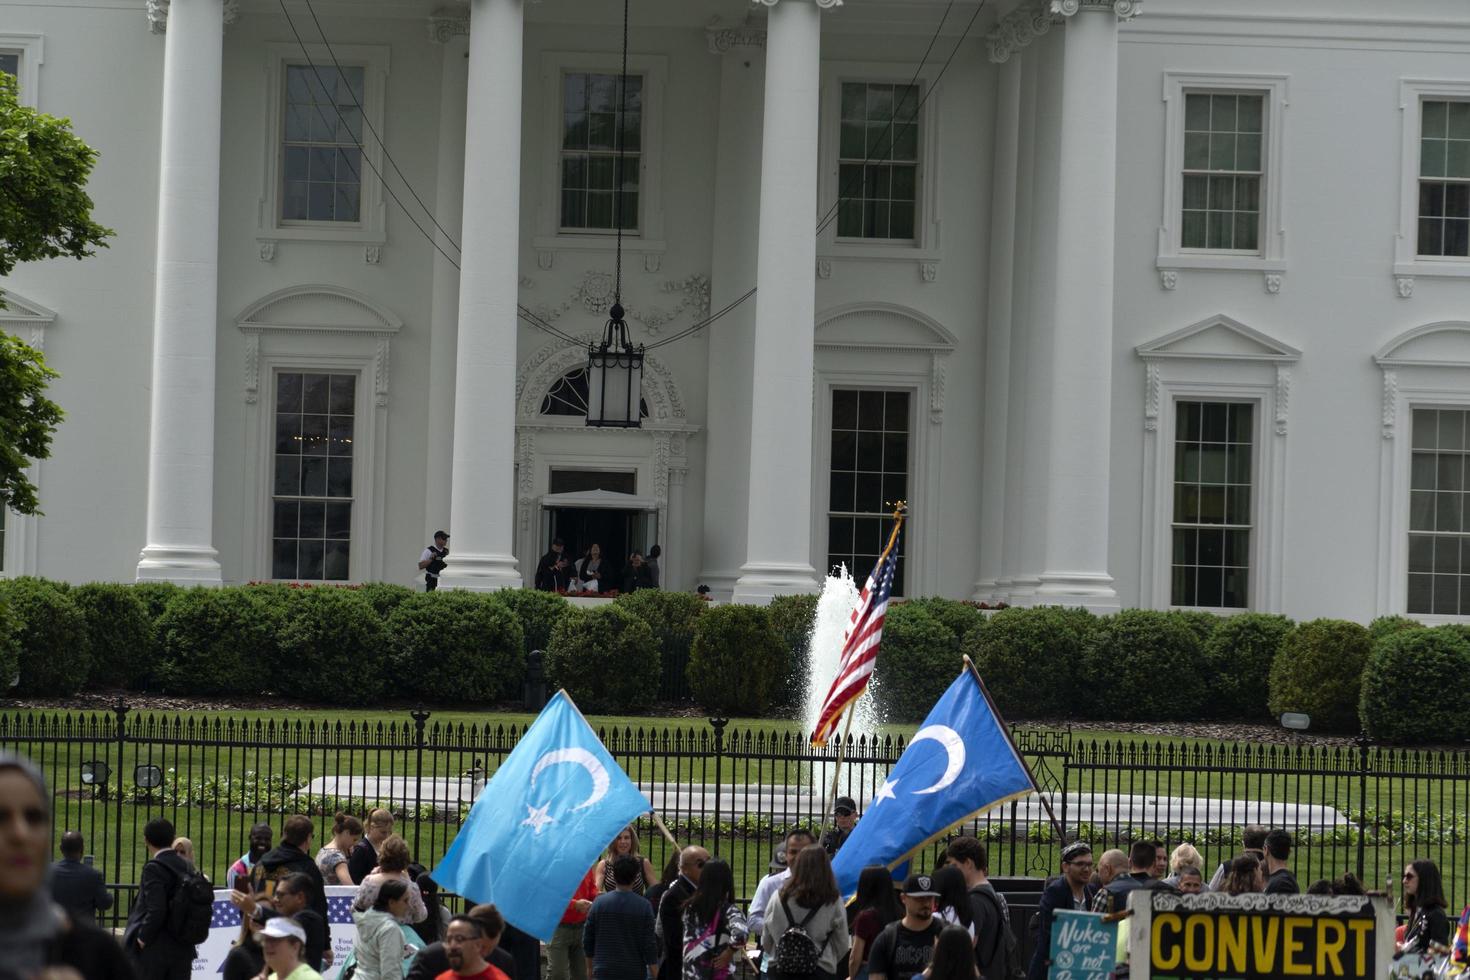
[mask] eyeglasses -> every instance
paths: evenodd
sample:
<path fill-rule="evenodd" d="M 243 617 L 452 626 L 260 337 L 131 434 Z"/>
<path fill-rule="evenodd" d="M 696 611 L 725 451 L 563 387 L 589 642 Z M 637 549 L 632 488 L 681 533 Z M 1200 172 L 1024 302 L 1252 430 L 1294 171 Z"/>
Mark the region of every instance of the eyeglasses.
<path fill-rule="evenodd" d="M 1417 877 L 1415 873 L 1411 872 L 1405 872 L 1403 875 L 1403 880 L 1413 880 Z"/>
<path fill-rule="evenodd" d="M 1081 868 L 1090 869 L 1094 866 L 1094 862 L 1090 860 L 1082 861 L 1084 860 L 1075 860 L 1066 863 L 1069 865 Z"/>

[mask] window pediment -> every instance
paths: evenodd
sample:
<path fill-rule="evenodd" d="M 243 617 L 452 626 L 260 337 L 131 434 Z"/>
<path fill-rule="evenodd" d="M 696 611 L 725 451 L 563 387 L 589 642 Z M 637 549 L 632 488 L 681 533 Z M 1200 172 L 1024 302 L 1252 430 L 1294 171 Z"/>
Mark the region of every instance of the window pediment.
<path fill-rule="evenodd" d="M 1470 367 L 1470 322 L 1454 321 L 1443 321 L 1416 327 L 1395 337 L 1375 354 L 1375 362 L 1385 368 L 1411 366 Z"/>
<path fill-rule="evenodd" d="M 1225 315 L 1216 315 L 1137 346 L 1136 353 L 1145 360 L 1168 358 L 1259 361 L 1287 363 L 1298 361 L 1302 351 Z"/>
<path fill-rule="evenodd" d="M 271 294 L 248 307 L 236 320 L 241 329 L 267 330 L 276 329 L 332 332 L 336 331 L 396 333 L 404 324 L 401 319 L 363 295 L 344 288 L 327 285 L 294 286 Z"/>
<path fill-rule="evenodd" d="M 859 349 L 886 349 L 951 351 L 958 346 L 958 340 L 952 333 L 932 319 L 914 310 L 891 304 L 865 304 L 835 308 L 819 315 L 815 333 L 815 344 L 820 347 Z"/>

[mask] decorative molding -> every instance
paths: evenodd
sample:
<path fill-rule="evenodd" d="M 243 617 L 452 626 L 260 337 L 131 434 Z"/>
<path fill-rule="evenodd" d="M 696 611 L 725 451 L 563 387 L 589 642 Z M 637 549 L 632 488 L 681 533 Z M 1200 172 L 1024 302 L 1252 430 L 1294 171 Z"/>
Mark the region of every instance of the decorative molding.
<path fill-rule="evenodd" d="M 1284 364 L 1278 363 L 1276 369 L 1276 393 L 1274 409 L 1275 434 L 1279 436 L 1286 436 L 1288 427 L 1288 412 L 1291 375 L 1290 369 Z"/>
<path fill-rule="evenodd" d="M 1050 10 L 1053 15 L 1069 18 L 1084 11 L 1112 12 L 1120 22 L 1130 20 L 1141 12 L 1143 0 L 1050 0 Z"/>
<path fill-rule="evenodd" d="M 660 508 L 667 506 L 669 494 L 669 475 L 671 452 L 671 433 L 664 431 L 655 431 L 653 435 L 653 444 L 654 498 Z"/>
<path fill-rule="evenodd" d="M 1160 271 L 1160 279 L 1162 288 L 1167 291 L 1172 291 L 1176 289 L 1178 281 L 1178 274 L 1177 270 L 1168 269 Z"/>
<path fill-rule="evenodd" d="M 252 330 L 245 333 L 245 400 L 247 404 L 255 404 L 258 400 L 260 347 L 260 334 L 258 330 Z"/>
<path fill-rule="evenodd" d="M 1384 440 L 1393 440 L 1395 435 L 1397 419 L 1398 378 L 1396 370 L 1383 370 L 1381 418 L 1382 436 Z"/>
<path fill-rule="evenodd" d="M 389 393 L 389 366 L 391 339 L 404 326 L 400 319 L 362 295 L 340 287 L 327 285 L 307 285 L 280 290 L 252 304 L 235 321 L 245 336 L 244 388 L 246 402 L 253 405 L 258 400 L 260 380 L 260 337 L 265 334 L 288 334 L 376 338 L 373 365 L 375 403 L 386 407 Z"/>
<path fill-rule="evenodd" d="M 1400 298 L 1407 299 L 1412 297 L 1415 283 L 1414 276 L 1395 276 L 1396 292 Z"/>
<path fill-rule="evenodd" d="M 644 268 L 646 273 L 655 274 L 661 269 L 662 252 L 650 251 L 644 254 Z"/>
<path fill-rule="evenodd" d="M 1145 377 L 1144 427 L 1146 431 L 1155 432 L 1158 428 L 1160 408 L 1161 374 L 1158 363 L 1150 362 L 1146 364 Z"/>
<path fill-rule="evenodd" d="M 20 338 L 35 350 L 44 352 L 46 329 L 56 321 L 56 313 L 15 293 L 0 289 L 0 298 L 5 303 L 0 309 L 0 329 Z"/>
<path fill-rule="evenodd" d="M 657 336 L 666 325 L 683 315 L 690 314 L 696 321 L 706 318 L 710 309 L 710 283 L 707 276 L 696 274 L 680 280 L 667 280 L 659 285 L 659 292 L 671 296 L 678 294 L 679 298 L 670 308 L 656 305 L 638 306 L 624 300 L 625 318 L 638 324 L 651 336 Z M 553 322 L 578 305 L 589 315 L 605 318 L 614 300 L 614 278 L 612 273 L 588 269 L 573 287 L 568 298 L 560 302 L 540 304 L 532 310 L 540 318 L 548 322 Z M 523 280 L 523 286 L 531 280 Z"/>
<path fill-rule="evenodd" d="M 516 433 L 517 451 L 517 469 L 518 511 L 519 523 L 523 532 L 529 531 L 535 502 L 534 490 L 535 484 L 535 437 L 534 432 L 518 428 Z"/>
<path fill-rule="evenodd" d="M 705 30 L 707 45 L 710 54 L 722 55 L 738 49 L 751 48 L 763 49 L 766 44 L 766 31 L 764 27 L 754 25 L 748 20 L 735 27 L 724 26 L 717 15 L 707 23 Z"/>
<path fill-rule="evenodd" d="M 540 348 L 523 361 L 517 371 L 516 385 L 517 425 L 547 421 L 540 413 L 540 405 L 547 390 L 567 372 L 586 363 L 586 347 L 572 347 L 553 343 Z M 678 424 L 687 422 L 687 411 L 674 376 L 666 364 L 652 354 L 645 354 L 643 396 L 648 405 L 650 415 L 644 425 Z M 577 339 L 589 345 L 600 339 L 600 335 L 584 334 Z"/>
<path fill-rule="evenodd" d="M 1190 359 L 1295 362 L 1302 356 L 1300 350 L 1223 314 L 1218 314 L 1137 346 L 1134 351 L 1147 362 L 1156 359 Z"/>
<path fill-rule="evenodd" d="M 1000 20 L 997 25 L 986 37 L 990 61 L 1003 64 L 1014 54 L 1028 46 L 1039 37 L 1050 31 L 1053 22 L 1050 10 L 1045 2 L 1024 3 Z"/>
<path fill-rule="evenodd" d="M 947 350 L 932 350 L 930 354 L 930 384 L 929 396 L 930 423 L 936 425 L 942 424 L 945 408 L 947 363 L 951 352 Z"/>
<path fill-rule="evenodd" d="M 537 249 L 537 267 L 543 271 L 548 271 L 552 269 L 554 261 L 554 250 L 548 249 Z"/>
<path fill-rule="evenodd" d="M 390 340 L 388 336 L 380 335 L 374 363 L 375 385 L 375 403 L 379 406 L 386 406 L 388 401 L 388 383 L 390 367 Z"/>
<path fill-rule="evenodd" d="M 518 284 L 521 289 L 533 289 L 536 285 L 535 280 L 523 275 L 518 277 Z"/>
<path fill-rule="evenodd" d="M 931 260 L 925 260 L 918 263 L 919 270 L 921 281 L 927 284 L 931 284 L 937 281 L 939 263 L 937 261 Z"/>
<path fill-rule="evenodd" d="M 825 257 L 819 257 L 816 262 L 816 274 L 818 279 L 830 279 L 832 274 L 832 262 L 831 258 Z"/>
<path fill-rule="evenodd" d="M 430 14 L 427 25 L 429 41 L 440 44 L 446 44 L 456 37 L 470 35 L 470 12 L 467 6 L 438 7 Z"/>
<path fill-rule="evenodd" d="M 364 260 L 366 264 L 373 265 L 379 265 L 381 258 L 381 246 L 375 245 L 368 245 L 364 247 Z"/>
<path fill-rule="evenodd" d="M 1281 273 L 1277 272 L 1268 272 L 1264 274 L 1264 285 L 1266 293 L 1272 295 L 1279 294 L 1281 290 L 1283 277 Z"/>
<path fill-rule="evenodd" d="M 273 239 L 260 239 L 258 242 L 258 255 L 260 260 L 264 262 L 273 262 L 275 258 L 278 242 Z"/>
<path fill-rule="evenodd" d="M 162 34 L 166 32 L 170 0 L 146 0 L 146 14 L 148 19 L 150 34 Z M 223 6 L 223 24 L 227 26 L 234 23 L 239 17 L 239 0 L 220 0 Z"/>

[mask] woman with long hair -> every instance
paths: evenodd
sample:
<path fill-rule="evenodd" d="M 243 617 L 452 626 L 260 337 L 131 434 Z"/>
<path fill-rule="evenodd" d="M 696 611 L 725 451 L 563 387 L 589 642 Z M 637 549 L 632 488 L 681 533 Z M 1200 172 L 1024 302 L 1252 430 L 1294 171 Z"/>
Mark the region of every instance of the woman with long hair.
<path fill-rule="evenodd" d="M 769 974 L 773 980 L 790 980 L 797 977 L 810 976 L 820 980 L 831 980 L 835 975 L 839 957 L 847 956 L 850 944 L 846 917 L 827 853 L 818 843 L 802 848 L 792 865 L 790 877 L 770 900 L 766 910 L 762 938 L 763 955 L 770 958 Z M 777 949 L 790 926 L 800 927 L 817 947 L 817 966 L 813 974 L 794 973 L 791 963 L 783 963 Z"/>
<path fill-rule="evenodd" d="M 599 543 L 592 543 L 588 548 L 584 556 L 575 563 L 575 573 L 578 587 L 582 591 L 600 591 L 603 576 L 601 551 Z"/>
<path fill-rule="evenodd" d="M 940 893 L 936 903 L 936 917 L 948 924 L 965 928 L 971 936 L 973 945 L 975 929 L 968 899 L 967 889 L 963 872 L 957 867 L 951 864 L 947 864 L 935 870 L 932 877 L 935 889 Z"/>
<path fill-rule="evenodd" d="M 407 888 L 408 900 L 404 922 L 410 924 L 422 922 L 429 914 L 417 884 L 413 882 L 408 871 L 411 859 L 406 842 L 395 834 L 385 839 L 377 850 L 379 864 L 362 880 L 353 903 L 354 911 L 366 911 L 375 907 L 380 888 L 388 881 L 397 880 L 404 882 Z"/>
<path fill-rule="evenodd" d="M 890 871 L 884 865 L 870 865 L 861 871 L 856 890 L 856 896 L 848 911 L 852 913 L 851 932 L 851 950 L 849 956 L 849 975 L 855 980 L 865 980 L 867 973 L 868 954 L 873 942 L 887 925 L 903 917 L 903 910 Z"/>
<path fill-rule="evenodd" d="M 735 951 L 744 947 L 748 933 L 747 921 L 735 900 L 733 872 L 727 862 L 717 858 L 705 862 L 697 888 L 683 904 L 683 956 L 682 973 L 684 980 L 727 980 L 736 973 L 732 961 Z"/>
<path fill-rule="evenodd" d="M 642 855 L 636 833 L 631 825 L 622 830 L 608 846 L 603 857 L 596 866 L 594 876 L 603 894 L 614 891 L 616 886 L 613 880 L 612 863 L 616 858 L 624 854 L 630 854 L 639 859 L 641 864 L 639 876 L 632 889 L 640 895 L 659 881 L 650 861 Z"/>
<path fill-rule="evenodd" d="M 1451 927 L 1445 911 L 1447 903 L 1443 890 L 1441 875 L 1436 865 L 1427 859 L 1419 859 L 1411 862 L 1403 871 L 1403 888 L 1404 904 L 1408 919 L 1400 951 L 1406 953 L 1426 953 L 1431 944 L 1449 945 Z"/>
<path fill-rule="evenodd" d="M 270 898 L 262 896 L 254 900 L 254 912 L 241 911 L 241 933 L 228 952 L 221 968 L 222 980 L 254 980 L 264 968 L 264 954 L 258 935 L 265 922 L 275 915 Z"/>
<path fill-rule="evenodd" d="M 393 832 L 395 819 L 391 811 L 383 808 L 378 808 L 371 811 L 366 819 L 364 835 L 352 849 L 349 859 L 348 869 L 352 883 L 360 884 L 378 863 L 378 850 Z"/>
<path fill-rule="evenodd" d="M 400 923 L 408 912 L 410 882 L 394 878 L 383 882 L 377 892 L 371 910 L 354 912 L 357 934 L 353 950 L 356 962 L 355 980 L 402 980 L 406 948 L 405 937 Z"/>
<path fill-rule="evenodd" d="M 354 847 L 363 836 L 363 825 L 356 817 L 340 812 L 335 815 L 331 840 L 319 850 L 315 860 L 326 884 L 337 885 L 354 885 L 348 866 L 349 859 Z"/>
<path fill-rule="evenodd" d="M 974 951 L 974 938 L 967 929 L 958 925 L 952 924 L 945 927 L 936 940 L 933 956 L 929 965 L 923 972 L 923 976 L 929 980 L 976 980 L 978 973 Z"/>
<path fill-rule="evenodd" d="M 1260 892 L 1264 889 L 1263 874 L 1260 861 L 1252 854 L 1241 854 L 1231 861 L 1222 890 L 1229 895 L 1247 894 Z"/>
<path fill-rule="evenodd" d="M 657 915 L 661 900 L 663 895 L 677 878 L 679 873 L 680 850 L 676 848 L 671 848 L 670 853 L 657 883 L 650 886 L 645 894 Z"/>

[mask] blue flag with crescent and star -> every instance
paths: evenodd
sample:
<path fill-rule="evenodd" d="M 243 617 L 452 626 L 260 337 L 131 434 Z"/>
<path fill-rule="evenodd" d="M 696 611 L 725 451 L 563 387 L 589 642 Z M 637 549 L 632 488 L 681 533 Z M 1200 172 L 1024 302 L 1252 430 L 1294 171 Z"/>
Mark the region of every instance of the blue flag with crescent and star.
<path fill-rule="evenodd" d="M 431 875 L 439 886 L 477 903 L 495 903 L 510 924 L 549 943 L 578 885 L 616 835 L 653 806 L 616 763 L 564 690 L 557 692 L 481 791 L 454 841 Z"/>
<path fill-rule="evenodd" d="M 955 680 L 931 710 L 832 862 L 842 896 L 854 894 L 861 869 L 874 863 L 894 867 L 957 824 L 999 804 L 1024 796 L 1035 790 L 1033 780 L 975 675 L 968 669 Z"/>

